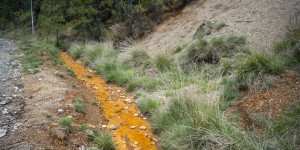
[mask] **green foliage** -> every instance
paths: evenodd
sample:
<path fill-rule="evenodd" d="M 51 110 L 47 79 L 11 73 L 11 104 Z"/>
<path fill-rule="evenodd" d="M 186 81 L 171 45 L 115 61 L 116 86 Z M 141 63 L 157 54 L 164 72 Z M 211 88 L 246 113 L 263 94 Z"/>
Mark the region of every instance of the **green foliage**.
<path fill-rule="evenodd" d="M 78 112 L 83 112 L 84 106 L 83 100 L 81 98 L 77 98 L 73 104 L 74 108 L 75 106 L 75 111 Z"/>
<path fill-rule="evenodd" d="M 77 85 L 75 83 L 71 83 L 71 85 L 72 89 L 77 90 Z"/>
<path fill-rule="evenodd" d="M 168 71 L 172 69 L 173 67 L 172 61 L 171 60 L 168 56 L 164 55 L 157 55 L 154 59 L 154 63 L 157 69 L 162 72 Z"/>
<path fill-rule="evenodd" d="M 82 44 L 73 44 L 69 50 L 68 51 L 68 52 L 73 59 L 77 59 L 80 58 L 84 50 L 84 45 Z"/>
<path fill-rule="evenodd" d="M 91 99 L 91 103 L 93 106 L 97 106 L 98 105 L 98 101 L 94 99 L 92 101 Z"/>
<path fill-rule="evenodd" d="M 187 57 L 192 61 L 198 63 L 204 62 L 206 63 L 215 64 L 219 63 L 220 59 L 225 58 L 232 58 L 237 52 L 244 51 L 248 51 L 243 48 L 243 45 L 244 47 L 246 41 L 244 37 L 228 36 L 230 37 L 222 37 L 214 38 L 209 42 L 206 41 L 202 39 L 198 39 L 187 48 Z"/>
<path fill-rule="evenodd" d="M 75 77 L 76 76 L 74 71 L 70 68 L 69 67 L 65 67 L 65 68 L 67 72 L 70 76 Z"/>
<path fill-rule="evenodd" d="M 63 117 L 65 118 L 61 118 L 58 123 L 59 123 L 60 126 L 67 129 L 69 133 L 71 131 L 72 127 L 72 125 L 73 119 L 69 117 Z"/>
<path fill-rule="evenodd" d="M 242 95 L 242 91 L 239 88 L 240 81 L 237 80 L 239 79 L 229 79 L 224 82 L 224 84 L 223 91 L 220 99 L 223 101 L 221 102 L 220 103 L 221 106 L 220 106 L 222 110 L 225 110 L 227 107 L 232 105 L 233 101 L 238 99 Z"/>
<path fill-rule="evenodd" d="M 94 144 L 95 144 L 97 148 L 104 150 L 114 150 L 116 149 L 116 145 L 113 140 L 111 135 L 110 134 L 105 132 L 106 133 L 100 133 L 100 135 L 98 135 L 98 136 L 94 138 Z"/>
<path fill-rule="evenodd" d="M 261 149 L 263 145 L 257 144 L 257 140 L 245 133 L 245 134 L 240 133 L 239 129 L 225 120 L 218 108 L 215 104 L 204 102 L 204 101 L 188 97 L 189 96 L 177 96 L 172 99 L 168 104 L 166 109 L 162 110 L 155 111 L 150 120 L 153 122 L 153 127 L 154 131 L 160 135 L 160 145 L 165 149 L 190 149 L 194 150 L 199 149 L 216 149 L 220 148 L 219 145 L 224 145 L 224 149 L 228 148 L 235 149 Z"/>
<path fill-rule="evenodd" d="M 251 53 L 253 54 L 240 55 L 240 56 L 236 58 L 236 62 L 234 66 L 234 68 L 237 72 L 238 74 L 242 76 L 247 77 L 247 74 L 251 73 L 260 74 L 272 74 L 277 75 L 285 71 L 285 68 L 283 64 L 275 57 L 274 56 L 262 53 Z"/>
<path fill-rule="evenodd" d="M 79 131 L 85 131 L 87 129 L 87 125 L 83 123 L 84 124 L 81 124 L 78 128 Z"/>
<path fill-rule="evenodd" d="M 131 52 L 131 59 L 133 63 L 133 66 L 136 67 L 140 67 L 145 68 L 149 67 L 151 63 L 150 58 L 150 57 L 145 51 L 139 50 L 135 50 Z"/>
<path fill-rule="evenodd" d="M 158 100 L 156 100 L 149 98 L 142 98 L 142 99 L 138 101 L 138 105 L 141 111 L 146 115 L 150 115 L 154 112 L 152 111 L 156 111 L 162 104 L 162 102 Z"/>

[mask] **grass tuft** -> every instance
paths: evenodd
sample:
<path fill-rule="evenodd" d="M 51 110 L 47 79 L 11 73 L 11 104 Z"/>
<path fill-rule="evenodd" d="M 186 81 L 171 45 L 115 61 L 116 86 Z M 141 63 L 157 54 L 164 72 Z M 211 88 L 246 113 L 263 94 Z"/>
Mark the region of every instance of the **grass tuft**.
<path fill-rule="evenodd" d="M 60 126 L 67 129 L 68 131 L 69 132 L 70 132 L 72 128 L 72 124 L 73 120 L 71 117 L 63 117 L 65 118 L 61 118 L 58 123 L 59 123 Z"/>
<path fill-rule="evenodd" d="M 68 52 L 73 59 L 79 59 L 81 56 L 85 48 L 86 47 L 82 44 L 73 44 L 69 50 L 68 51 Z"/>
<path fill-rule="evenodd" d="M 154 112 L 152 111 L 156 111 L 162 104 L 162 102 L 158 100 L 156 100 L 149 98 L 144 98 L 138 101 L 138 105 L 141 111 L 146 115 L 150 115 Z"/>
<path fill-rule="evenodd" d="M 154 59 L 154 63 L 157 69 L 161 72 L 165 72 L 170 70 L 174 67 L 171 65 L 173 65 L 171 60 L 168 56 L 164 55 L 157 55 Z"/>
<path fill-rule="evenodd" d="M 81 112 L 82 113 L 84 108 L 84 104 L 82 99 L 81 98 L 77 98 L 73 104 L 74 107 L 76 112 Z"/>
<path fill-rule="evenodd" d="M 94 139 L 94 144 L 95 144 L 97 148 L 104 150 L 115 150 L 116 148 L 116 146 L 113 140 L 111 135 L 110 134 L 105 132 L 106 133 L 101 133 L 96 137 Z"/>

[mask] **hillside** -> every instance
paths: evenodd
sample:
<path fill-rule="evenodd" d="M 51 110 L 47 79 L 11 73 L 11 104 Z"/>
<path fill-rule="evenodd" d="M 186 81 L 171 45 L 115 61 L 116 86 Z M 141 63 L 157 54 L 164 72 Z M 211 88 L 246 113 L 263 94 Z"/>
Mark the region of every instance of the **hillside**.
<path fill-rule="evenodd" d="M 171 53 L 178 46 L 192 41 L 198 27 L 202 24 L 207 21 L 215 22 L 216 21 L 225 23 L 225 27 L 220 30 L 220 31 L 212 33 L 205 38 L 216 37 L 214 36 L 237 35 L 241 35 L 247 37 L 247 44 L 252 50 L 267 51 L 272 48 L 274 43 L 284 38 L 288 29 L 287 27 L 293 18 L 295 13 L 299 13 L 300 2 L 296 0 L 283 1 L 279 0 L 272 1 L 268 0 L 247 1 L 241 0 L 232 0 L 228 1 L 212 0 L 209 1 L 197 0 L 191 3 L 179 12 L 172 14 L 162 23 L 158 25 L 153 33 L 138 41 L 134 47 L 147 51 L 151 56 L 161 53 Z"/>

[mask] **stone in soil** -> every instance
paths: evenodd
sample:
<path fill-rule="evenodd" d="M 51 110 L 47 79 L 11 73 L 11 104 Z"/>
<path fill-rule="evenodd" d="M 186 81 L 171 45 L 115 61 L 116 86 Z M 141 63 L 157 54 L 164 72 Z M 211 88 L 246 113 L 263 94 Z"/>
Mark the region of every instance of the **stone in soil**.
<path fill-rule="evenodd" d="M 7 133 L 7 130 L 5 129 L 0 128 L 0 138 L 4 137 Z"/>
<path fill-rule="evenodd" d="M 68 136 L 66 132 L 66 129 L 61 128 L 57 127 L 56 127 L 52 129 L 51 130 L 51 136 L 52 136 L 61 140 L 66 140 Z"/>

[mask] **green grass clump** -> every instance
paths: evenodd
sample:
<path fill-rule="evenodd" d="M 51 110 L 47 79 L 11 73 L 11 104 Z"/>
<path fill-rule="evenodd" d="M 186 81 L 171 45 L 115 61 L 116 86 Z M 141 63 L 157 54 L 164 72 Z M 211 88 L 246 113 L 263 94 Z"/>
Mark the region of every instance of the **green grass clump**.
<path fill-rule="evenodd" d="M 87 125 L 83 123 L 84 124 L 81 124 L 78 128 L 79 131 L 85 131 L 87 129 Z"/>
<path fill-rule="evenodd" d="M 164 72 L 172 69 L 173 67 L 172 61 L 168 56 L 164 55 L 158 55 L 154 58 L 153 62 L 154 60 L 154 64 L 156 67 L 160 72 Z"/>
<path fill-rule="evenodd" d="M 74 107 L 76 112 L 83 112 L 84 106 L 83 100 L 81 98 L 77 98 L 73 104 Z"/>
<path fill-rule="evenodd" d="M 68 52 L 73 59 L 77 59 L 80 58 L 85 48 L 86 47 L 82 44 L 73 44 L 69 50 L 68 51 Z"/>
<path fill-rule="evenodd" d="M 75 83 L 71 83 L 71 85 L 72 89 L 77 90 L 78 89 L 76 84 Z"/>
<path fill-rule="evenodd" d="M 135 50 L 131 52 L 131 59 L 133 63 L 134 68 L 135 67 L 139 67 L 146 68 L 150 66 L 151 64 L 150 57 L 145 51 L 139 50 Z"/>
<path fill-rule="evenodd" d="M 243 134 L 233 125 L 227 122 L 216 104 L 207 102 L 197 99 L 186 96 L 175 96 L 168 104 L 165 110 L 159 110 L 155 111 L 151 118 L 153 124 L 153 128 L 156 133 L 160 136 L 160 145 L 164 149 L 189 149 L 193 150 L 200 149 L 220 149 L 219 145 L 223 145 L 221 149 L 260 149 L 263 147 L 259 144 L 257 144 L 257 140 L 251 136 L 247 134 Z"/>
<path fill-rule="evenodd" d="M 71 117 L 63 117 L 65 118 L 61 118 L 58 123 L 59 123 L 60 126 L 67 129 L 68 131 L 69 132 L 70 132 L 72 128 L 72 124 L 73 120 Z"/>
<path fill-rule="evenodd" d="M 246 76 L 250 73 L 261 74 L 270 74 L 277 75 L 283 73 L 285 70 L 285 68 L 283 64 L 274 56 L 262 53 L 254 53 L 250 54 L 242 55 L 238 56 L 235 63 L 234 68 L 239 75 Z"/>
<path fill-rule="evenodd" d="M 114 150 L 116 149 L 116 145 L 113 140 L 111 135 L 108 133 L 100 133 L 100 135 L 96 136 L 94 139 L 94 144 L 95 144 L 97 148 L 104 150 Z"/>
<path fill-rule="evenodd" d="M 67 72 L 70 76 L 75 77 L 76 76 L 74 71 L 70 68 L 69 67 L 65 67 L 65 68 Z"/>
<path fill-rule="evenodd" d="M 115 55 L 116 57 L 116 52 L 114 50 L 110 45 L 105 43 L 100 43 L 102 44 L 92 45 L 88 45 L 86 49 L 83 54 L 83 61 L 86 65 L 90 65 L 94 62 L 98 60 L 100 59 L 95 60 L 98 58 L 98 57 L 102 59 L 102 61 L 110 59 L 114 59 Z"/>
<path fill-rule="evenodd" d="M 141 111 L 146 115 L 150 115 L 162 105 L 162 102 L 158 100 L 156 100 L 149 98 L 144 98 L 138 101 L 138 105 Z"/>
<path fill-rule="evenodd" d="M 91 100 L 91 104 L 94 106 L 97 106 L 98 105 L 98 101 L 96 99 L 92 99 L 94 100 Z"/>
<path fill-rule="evenodd" d="M 224 110 L 230 106 L 231 106 L 233 101 L 236 100 L 242 96 L 242 92 L 239 88 L 239 81 L 236 79 L 229 79 L 224 82 L 224 84 L 223 91 L 221 97 L 219 98 L 223 101 L 219 104 L 221 104 L 221 109 Z"/>

